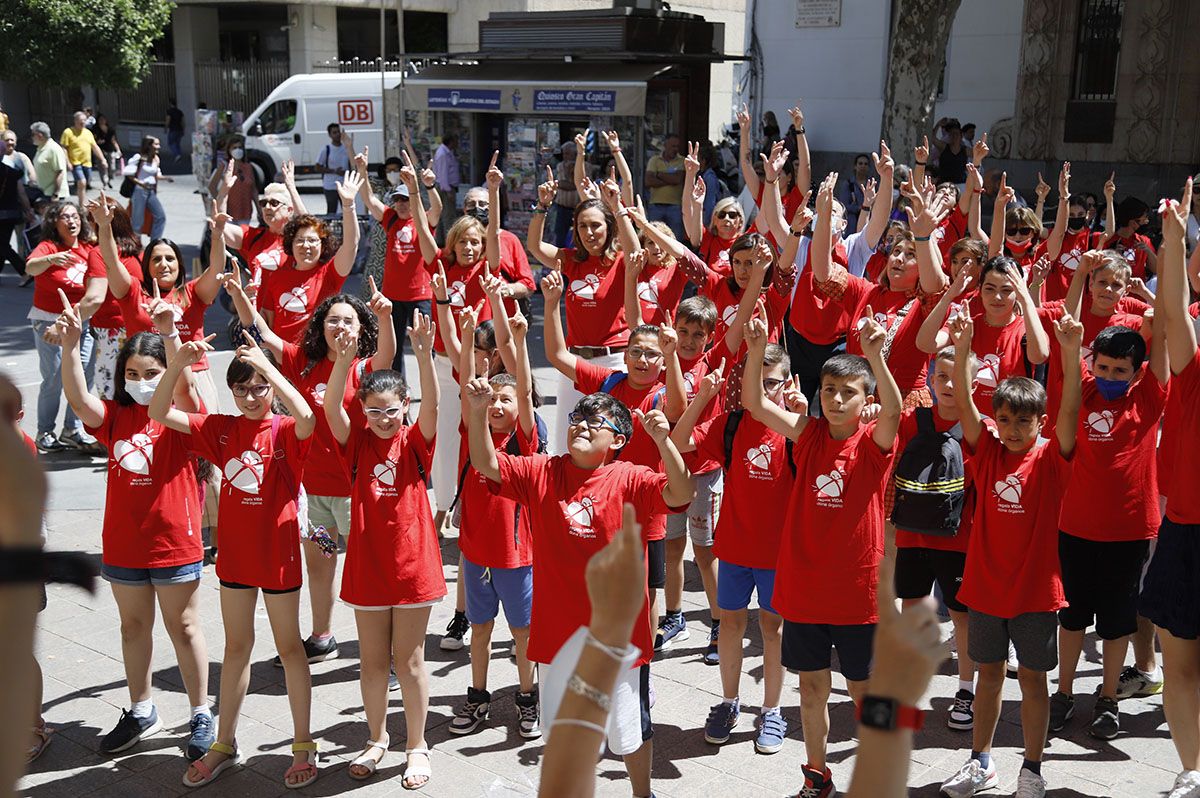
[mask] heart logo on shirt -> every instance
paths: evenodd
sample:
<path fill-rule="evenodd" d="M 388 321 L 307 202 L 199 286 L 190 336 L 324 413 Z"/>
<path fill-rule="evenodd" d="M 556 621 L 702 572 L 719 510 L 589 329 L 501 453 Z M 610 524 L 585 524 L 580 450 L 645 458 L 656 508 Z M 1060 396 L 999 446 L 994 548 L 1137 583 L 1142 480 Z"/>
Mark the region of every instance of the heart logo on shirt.
<path fill-rule="evenodd" d="M 659 298 L 658 287 L 657 283 L 652 280 L 647 282 L 639 282 L 637 285 L 637 296 L 640 301 L 649 304 L 658 305 Z"/>
<path fill-rule="evenodd" d="M 87 269 L 86 263 L 75 261 L 65 270 L 65 281 L 75 286 L 82 286 Z"/>
<path fill-rule="evenodd" d="M 600 279 L 598 275 L 592 274 L 588 274 L 585 278 L 571 281 L 569 288 L 570 292 L 579 299 L 588 300 L 593 300 L 600 285 Z"/>
<path fill-rule="evenodd" d="M 999 382 L 1000 359 L 998 355 L 994 354 L 987 354 L 979 362 L 979 368 L 977 374 L 977 379 L 980 385 L 991 388 L 995 388 Z"/>
<path fill-rule="evenodd" d="M 132 436 L 127 440 L 118 440 L 113 446 L 113 458 L 117 465 L 128 472 L 141 475 L 148 475 L 150 467 L 152 463 L 153 449 L 152 439 L 147 435 L 140 433 Z"/>
<path fill-rule="evenodd" d="M 395 484 L 397 473 L 397 468 L 396 463 L 389 461 L 383 461 L 374 466 L 373 471 L 373 475 L 378 482 L 384 485 L 391 486 Z"/>
<path fill-rule="evenodd" d="M 888 318 L 886 314 L 878 312 L 874 314 L 874 320 L 886 329 L 888 325 Z M 867 317 L 864 316 L 858 319 L 856 323 L 856 331 L 861 331 L 867 321 Z"/>
<path fill-rule="evenodd" d="M 257 495 L 261 489 L 264 471 L 264 464 L 261 454 L 254 450 L 246 450 L 239 457 L 228 460 L 223 469 L 224 475 L 229 484 L 246 493 Z"/>
<path fill-rule="evenodd" d="M 589 497 L 585 497 L 578 501 L 573 501 L 568 504 L 566 508 L 566 517 L 569 524 L 578 527 L 589 530 L 591 529 L 594 515 L 593 510 L 593 500 Z"/>
<path fill-rule="evenodd" d="M 818 495 L 830 498 L 837 498 L 841 496 L 844 486 L 844 478 L 841 472 L 835 468 L 828 474 L 821 474 L 816 477 L 814 486 Z"/>
<path fill-rule="evenodd" d="M 994 490 L 995 494 L 1000 501 L 1015 504 L 1020 504 L 1022 495 L 1022 486 L 1019 476 L 1015 474 L 1010 474 L 1002 481 L 997 481 L 994 485 Z"/>
<path fill-rule="evenodd" d="M 1083 251 L 1075 247 L 1070 253 L 1060 260 L 1061 267 L 1065 270 L 1072 271 L 1076 271 L 1080 262 L 1080 257 Z"/>
<path fill-rule="evenodd" d="M 1099 435 L 1108 436 L 1112 431 L 1114 424 L 1114 416 L 1111 410 L 1105 410 L 1100 412 L 1091 412 L 1087 417 L 1085 423 L 1090 430 Z"/>
<path fill-rule="evenodd" d="M 748 450 L 746 456 L 748 463 L 751 468 L 765 471 L 770 469 L 772 454 L 771 447 L 767 444 L 760 444 L 759 446 Z"/>
<path fill-rule="evenodd" d="M 455 307 L 464 307 L 466 303 L 466 284 L 461 281 L 455 281 L 447 287 L 447 297 L 451 305 Z"/>
<path fill-rule="evenodd" d="M 694 397 L 696 390 L 696 376 L 693 371 L 684 373 L 685 393 L 689 399 L 689 400 Z"/>
<path fill-rule="evenodd" d="M 255 259 L 254 264 L 264 271 L 274 271 L 278 269 L 282 261 L 282 250 L 276 249 L 270 249 L 259 254 Z"/>
<path fill-rule="evenodd" d="M 410 244 L 413 240 L 414 234 L 412 226 L 404 226 L 397 232 L 397 240 L 406 244 Z"/>
<path fill-rule="evenodd" d="M 282 293 L 279 298 L 279 307 L 282 309 L 294 314 L 303 314 L 307 312 L 308 306 L 308 300 L 307 291 L 304 286 L 298 286 Z"/>
<path fill-rule="evenodd" d="M 327 388 L 327 383 L 322 382 L 317 384 L 312 390 L 312 395 L 315 403 L 319 406 L 323 406 L 324 399 Z"/>
<path fill-rule="evenodd" d="M 717 263 L 729 263 L 730 258 L 728 248 L 718 253 L 717 258 Z"/>
<path fill-rule="evenodd" d="M 728 327 L 732 325 L 735 319 L 738 310 L 737 305 L 729 305 L 722 310 L 721 317 L 722 322 L 725 327 Z"/>

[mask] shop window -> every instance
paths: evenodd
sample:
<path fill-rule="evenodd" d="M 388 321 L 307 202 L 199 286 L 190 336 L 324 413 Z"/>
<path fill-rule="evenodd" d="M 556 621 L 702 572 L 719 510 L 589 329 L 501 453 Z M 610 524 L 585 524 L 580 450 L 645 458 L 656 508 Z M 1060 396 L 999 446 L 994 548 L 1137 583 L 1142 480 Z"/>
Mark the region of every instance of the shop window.
<path fill-rule="evenodd" d="M 1071 91 L 1071 97 L 1067 104 L 1064 128 L 1064 143 L 1112 143 L 1115 124 L 1116 98 L 1124 0 L 1080 0 Z"/>

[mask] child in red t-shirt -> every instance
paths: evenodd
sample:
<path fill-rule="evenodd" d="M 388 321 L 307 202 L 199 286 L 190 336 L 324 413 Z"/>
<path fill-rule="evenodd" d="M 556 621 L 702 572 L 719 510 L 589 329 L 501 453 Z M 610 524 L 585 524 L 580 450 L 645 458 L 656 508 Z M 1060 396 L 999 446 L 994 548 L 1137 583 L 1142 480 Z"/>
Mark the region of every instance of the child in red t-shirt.
<path fill-rule="evenodd" d="M 1044 796 L 1045 782 L 1040 771 L 1049 718 L 1048 672 L 1057 665 L 1055 642 L 1058 625 L 1056 611 L 1065 605 L 1057 557 L 1059 504 L 1070 474 L 1080 403 L 1080 346 L 1084 326 L 1065 314 L 1055 325 L 1065 378 L 1054 443 L 1039 437 L 1046 423 L 1044 388 L 1028 377 L 1012 377 L 999 384 L 993 398 L 996 432 L 987 431 L 970 395 L 969 359 L 974 323 L 960 314 L 950 325 L 956 349 L 954 388 L 971 473 L 979 489 L 959 600 L 968 607 L 969 653 L 979 669 L 971 759 L 942 785 L 944 794 L 966 796 L 999 784 L 991 749 L 999 714 L 1010 641 L 1016 651 L 1021 692 L 1025 761 L 1018 778 L 1018 792 Z"/>
<path fill-rule="evenodd" d="M 424 643 L 431 608 L 446 595 L 440 550 L 424 485 L 432 460 L 437 424 L 439 390 L 433 367 L 434 327 L 426 316 L 414 310 L 413 326 L 406 330 L 418 363 L 422 396 L 416 425 L 406 425 L 409 402 L 408 388 L 398 372 L 387 369 L 368 374 L 356 392 L 367 423 L 353 423 L 342 401 L 351 369 L 359 349 L 357 338 L 351 331 L 340 331 L 324 412 L 352 482 L 351 523 L 340 599 L 354 609 L 360 640 L 361 688 L 370 734 L 364 752 L 351 763 L 350 775 L 357 780 L 371 777 L 391 742 L 386 730 L 389 665 L 394 662 L 404 701 L 408 750 L 403 787 L 416 790 L 432 777 L 424 734 L 428 709 L 428 676 L 424 661 Z"/>
<path fill-rule="evenodd" d="M 244 332 L 245 344 L 239 348 L 225 375 L 240 415 L 187 413 L 171 406 L 172 388 L 181 375 L 212 348 L 204 341 L 184 343 L 177 356 L 171 359 L 149 406 L 150 419 L 188 437 L 186 446 L 221 469 L 222 480 L 220 510 L 224 535 L 217 565 L 226 642 L 221 681 L 217 738 L 203 758 L 196 760 L 183 777 L 186 786 L 194 787 L 209 783 L 223 771 L 243 761 L 236 742 L 237 725 L 248 682 L 254 634 L 254 618 L 259 590 L 263 592 L 276 648 L 282 662 L 292 711 L 294 763 L 283 776 L 286 785 L 299 787 L 317 778 L 317 747 L 310 729 L 311 675 L 299 628 L 299 594 L 302 578 L 299 547 L 298 499 L 302 472 L 316 424 L 315 416 L 300 392 L 284 379 L 269 355 Z M 278 397 L 291 416 L 274 415 L 272 405 Z"/>
<path fill-rule="evenodd" d="M 1158 323 L 1147 369 L 1139 373 L 1148 348 L 1140 333 L 1125 327 L 1105 327 L 1092 343 L 1093 362 L 1082 384 L 1081 427 L 1071 475 L 1063 500 L 1059 524 L 1059 557 L 1065 598 L 1069 606 L 1060 610 L 1058 691 L 1051 698 L 1050 731 L 1059 731 L 1074 712 L 1073 682 L 1087 627 L 1094 623 L 1102 644 L 1103 679 L 1089 733 L 1099 739 L 1112 739 L 1119 733 L 1118 686 L 1131 635 L 1137 631 L 1137 603 L 1144 566 L 1160 524 L 1156 454 L 1157 435 L 1166 400 L 1169 371 L 1162 323 Z"/>
<path fill-rule="evenodd" d="M 689 471 L 669 438 L 669 421 L 661 411 L 636 411 L 646 436 L 653 441 L 663 466 L 657 471 L 616 458 L 634 432 L 628 409 L 613 395 L 598 393 L 585 397 L 569 414 L 569 453 L 553 457 L 544 455 L 516 456 L 496 452 L 487 428 L 487 410 L 492 400 L 492 386 L 478 378 L 466 387 L 472 420 L 469 429 L 471 465 L 485 477 L 490 491 L 523 503 L 530 511 L 534 550 L 534 580 L 538 587 L 533 602 L 529 657 L 541 667 L 543 684 L 553 677 L 555 655 L 579 627 L 587 623 L 591 608 L 583 589 L 586 564 L 621 528 L 623 504 L 629 502 L 635 507 L 644 530 L 649 519 L 688 506 L 694 494 Z M 649 698 L 649 662 L 653 654 L 648 600 L 633 629 L 632 640 L 596 640 L 608 650 L 631 643 L 639 649 L 638 664 L 621 675 L 608 719 L 608 744 L 613 753 L 624 757 L 635 795 L 651 795 L 650 770 L 652 751 Z"/>
<path fill-rule="evenodd" d="M 788 727 L 779 709 L 784 672 L 780 657 L 782 618 L 772 607 L 775 568 L 793 474 L 788 460 L 789 448 L 785 438 L 740 409 L 718 413 L 703 421 L 710 407 L 720 407 L 723 376 L 720 365 L 700 381 L 695 396 L 673 430 L 672 439 L 681 451 L 719 464 L 729 489 L 722 494 L 712 553 L 719 558 L 716 591 L 725 633 L 717 640 L 724 701 L 712 707 L 705 725 L 705 740 L 713 745 L 727 742 L 740 714 L 739 688 L 742 674 L 743 644 L 751 595 L 757 590 L 764 659 L 762 714 L 755 746 L 759 752 L 769 754 L 780 750 Z M 764 396 L 778 405 L 790 391 L 801 398 L 796 378 L 789 379 L 789 362 L 785 350 L 777 344 L 766 345 L 762 373 Z"/>
<path fill-rule="evenodd" d="M 783 666 L 800 672 L 801 716 L 808 762 L 802 766 L 807 794 L 822 798 L 834 794 L 832 775 L 826 765 L 832 651 L 836 648 L 841 670 L 852 698 L 858 702 L 865 696 L 877 610 L 876 591 L 879 561 L 884 551 L 884 491 L 902 408 L 901 394 L 882 356 L 888 333 L 868 310 L 860 326 L 859 344 L 866 357 L 845 354 L 832 357 L 822 367 L 819 392 L 823 417 L 786 410 L 764 398 L 762 368 L 767 340 L 765 326 L 758 318 L 747 324 L 746 338 L 750 349 L 743 387 L 743 405 L 753 418 L 794 443 L 792 457 L 796 470 L 779 550 L 772 605 L 784 619 L 781 653 Z M 880 411 L 877 421 L 865 425 L 860 418 L 864 406 L 875 401 L 877 380 Z"/>

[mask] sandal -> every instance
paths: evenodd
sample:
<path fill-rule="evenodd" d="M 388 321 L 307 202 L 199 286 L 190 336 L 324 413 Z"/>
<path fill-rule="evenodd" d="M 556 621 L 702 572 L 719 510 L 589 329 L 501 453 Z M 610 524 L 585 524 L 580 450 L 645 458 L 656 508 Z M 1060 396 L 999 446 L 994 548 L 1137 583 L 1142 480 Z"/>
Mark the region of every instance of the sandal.
<path fill-rule="evenodd" d="M 408 790 L 415 790 L 424 787 L 429 781 L 432 775 L 430 760 L 430 751 L 427 747 L 407 749 L 405 753 L 407 758 L 413 755 L 423 755 L 426 759 L 426 764 L 420 765 L 407 764 L 402 781 L 402 786 Z M 424 781 L 414 784 L 410 780 L 424 777 Z"/>
<path fill-rule="evenodd" d="M 38 737 L 38 742 L 30 746 L 27 750 L 26 766 L 27 766 L 36 760 L 45 750 L 49 746 L 51 731 L 47 727 L 44 721 L 40 721 L 38 725 L 31 727 L 32 734 Z"/>
<path fill-rule="evenodd" d="M 304 787 L 316 780 L 318 773 L 319 756 L 317 743 L 313 741 L 307 742 L 296 742 L 292 744 L 291 749 L 293 753 L 306 752 L 306 762 L 293 764 L 285 773 L 284 778 L 285 788 L 296 789 Z M 305 773 L 311 774 L 308 779 L 295 783 L 288 781 L 288 777 Z"/>
<path fill-rule="evenodd" d="M 363 775 L 356 774 L 354 770 L 349 770 L 349 775 L 352 779 L 361 780 L 369 779 L 375 772 L 390 744 L 390 736 L 385 733 L 382 741 L 367 740 L 365 751 L 350 763 L 349 768 L 358 767 L 366 769 L 367 773 Z M 378 759 L 373 758 L 371 754 L 376 749 L 380 750 L 381 754 Z"/>
<path fill-rule="evenodd" d="M 209 748 L 209 752 L 215 752 L 228 757 L 211 769 L 203 762 L 203 757 L 192 762 L 191 766 L 201 773 L 202 779 L 194 781 L 190 780 L 186 771 L 183 776 L 182 781 L 185 787 L 194 788 L 209 784 L 219 776 L 222 772 L 231 767 L 240 766 L 244 760 L 242 755 L 235 745 L 231 746 L 220 742 L 213 742 Z"/>

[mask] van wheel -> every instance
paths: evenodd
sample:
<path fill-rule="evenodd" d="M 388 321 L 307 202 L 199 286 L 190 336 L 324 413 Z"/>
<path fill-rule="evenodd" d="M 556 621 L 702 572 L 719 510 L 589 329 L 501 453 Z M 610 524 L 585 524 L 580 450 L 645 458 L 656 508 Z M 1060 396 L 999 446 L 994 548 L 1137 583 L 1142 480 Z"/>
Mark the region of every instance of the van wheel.
<path fill-rule="evenodd" d="M 274 176 L 276 170 L 273 164 L 266 158 L 252 153 L 248 159 L 253 171 L 258 193 L 262 192 L 267 184 L 271 182 Z"/>

